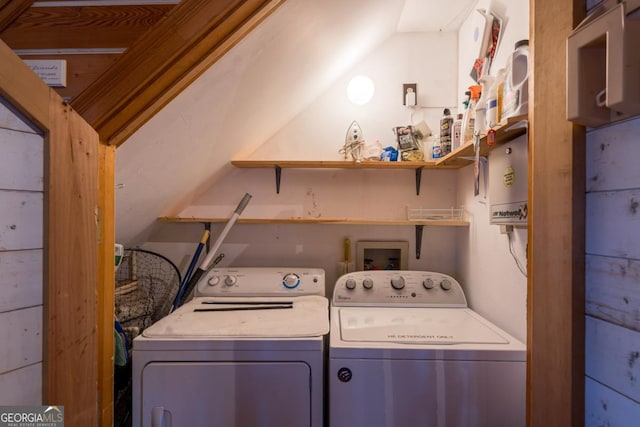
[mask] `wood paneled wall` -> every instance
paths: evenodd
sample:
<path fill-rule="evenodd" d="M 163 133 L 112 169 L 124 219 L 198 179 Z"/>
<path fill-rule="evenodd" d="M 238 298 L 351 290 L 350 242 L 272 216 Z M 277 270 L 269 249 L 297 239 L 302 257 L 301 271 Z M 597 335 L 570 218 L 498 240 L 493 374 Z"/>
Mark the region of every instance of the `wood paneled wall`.
<path fill-rule="evenodd" d="M 640 319 L 640 170 L 637 163 L 640 158 L 640 118 L 590 131 L 587 136 L 586 233 L 586 426 L 624 426 L 637 425 L 640 415 Z"/>
<path fill-rule="evenodd" d="M 43 214 L 44 138 L 5 105 L 0 102 L 0 334 L 3 344 L 0 348 L 0 405 L 27 405 L 40 404 L 42 399 L 43 279 Z"/>

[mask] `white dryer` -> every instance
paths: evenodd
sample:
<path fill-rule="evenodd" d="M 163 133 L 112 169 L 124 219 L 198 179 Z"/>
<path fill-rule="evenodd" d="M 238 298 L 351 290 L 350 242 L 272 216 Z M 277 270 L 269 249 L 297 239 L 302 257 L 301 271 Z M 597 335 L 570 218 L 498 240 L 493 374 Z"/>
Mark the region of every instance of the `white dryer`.
<path fill-rule="evenodd" d="M 199 282 L 192 300 L 145 330 L 133 343 L 132 402 L 133 426 L 154 427 L 256 426 L 265 427 L 298 426 L 321 427 L 323 423 L 323 392 L 324 336 L 329 332 L 328 301 L 325 296 L 325 275 L 322 269 L 296 268 L 219 268 L 209 271 Z"/>
<path fill-rule="evenodd" d="M 339 277 L 335 287 L 330 311 L 331 323 L 328 378 L 329 396 L 329 422 L 331 427 L 430 427 L 474 427 L 495 426 L 516 427 L 525 425 L 526 377 L 526 352 L 525 345 L 468 308 L 462 288 L 454 278 L 441 273 L 412 271 L 361 271 Z"/>

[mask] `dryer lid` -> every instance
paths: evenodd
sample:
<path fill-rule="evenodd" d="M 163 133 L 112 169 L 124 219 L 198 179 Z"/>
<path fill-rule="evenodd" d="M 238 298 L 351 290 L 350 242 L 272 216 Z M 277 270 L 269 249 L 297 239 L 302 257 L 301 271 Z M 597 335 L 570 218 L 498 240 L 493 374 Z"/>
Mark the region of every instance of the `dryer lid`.
<path fill-rule="evenodd" d="M 142 335 L 148 338 L 285 338 L 322 336 L 329 332 L 328 305 L 327 297 L 315 296 L 280 297 L 213 298 L 209 297 L 197 297 L 143 331 Z"/>
<path fill-rule="evenodd" d="M 340 308 L 339 313 L 341 340 L 351 342 L 363 342 L 437 345 L 448 344 L 508 344 L 509 340 L 504 337 L 489 324 L 485 322 L 470 309 L 454 308 Z"/>

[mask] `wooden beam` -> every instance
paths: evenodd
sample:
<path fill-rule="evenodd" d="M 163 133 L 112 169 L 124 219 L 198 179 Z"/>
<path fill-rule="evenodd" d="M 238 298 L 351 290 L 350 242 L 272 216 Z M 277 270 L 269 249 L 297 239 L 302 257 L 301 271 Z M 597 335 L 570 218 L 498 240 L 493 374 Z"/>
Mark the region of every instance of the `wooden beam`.
<path fill-rule="evenodd" d="M 0 34 L 7 28 L 19 17 L 28 9 L 29 9 L 34 2 L 34 0 L 4 0 L 0 2 Z"/>
<path fill-rule="evenodd" d="M 101 141 L 111 144 L 119 145 L 223 55 L 279 6 L 285 0 L 222 0 L 214 2 L 207 0 L 184 0 L 162 20 L 128 49 L 112 67 L 71 103 L 99 133 Z"/>
<path fill-rule="evenodd" d="M 44 131 L 49 128 L 49 103 L 50 89 L 5 43 L 0 40 L 0 85 L 0 95 L 6 99 L 13 105 L 21 109 L 20 113 L 22 114 Z"/>
<path fill-rule="evenodd" d="M 98 403 L 97 386 L 98 361 L 96 336 L 97 322 L 97 270 L 98 254 L 96 214 L 97 206 L 98 135 L 67 103 L 51 90 L 50 106 L 51 124 L 45 143 L 44 284 L 44 329 L 46 333 L 43 339 L 43 403 L 61 405 L 65 407 L 65 426 L 87 427 L 97 425 Z"/>
<path fill-rule="evenodd" d="M 575 126 L 566 120 L 566 38 L 584 16 L 585 7 L 584 0 L 530 0 L 531 47 L 530 58 L 532 72 L 529 91 L 530 140 L 529 155 L 529 191 L 530 211 L 528 260 L 529 264 L 527 325 L 528 353 L 528 419 L 527 426 L 583 426 L 584 422 L 584 265 L 585 136 L 583 128 Z"/>
<path fill-rule="evenodd" d="M 115 234 L 115 146 L 99 145 L 98 175 L 99 243 L 98 274 L 98 370 L 99 414 L 100 426 L 112 426 L 114 417 L 114 331 L 113 327 L 115 298 L 114 294 L 115 284 L 114 250 Z"/>

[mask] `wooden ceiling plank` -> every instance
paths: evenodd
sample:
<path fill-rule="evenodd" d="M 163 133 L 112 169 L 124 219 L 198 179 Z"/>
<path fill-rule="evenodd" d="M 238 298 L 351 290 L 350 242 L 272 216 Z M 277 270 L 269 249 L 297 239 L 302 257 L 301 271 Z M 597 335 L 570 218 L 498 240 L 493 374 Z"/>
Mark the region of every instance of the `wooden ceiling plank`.
<path fill-rule="evenodd" d="M 170 12 L 167 18 L 159 22 L 123 54 L 116 64 L 74 100 L 72 104 L 99 133 L 102 141 L 119 145 L 190 83 L 278 7 L 285 0 L 231 0 L 211 2 L 207 0 L 184 0 Z"/>
<path fill-rule="evenodd" d="M 158 5 L 129 5 L 104 7 L 100 6 L 64 7 L 38 7 L 27 10 L 3 31 L 0 23 L 0 36 L 8 45 L 17 50 L 31 49 L 98 48 L 125 48 L 129 46 L 168 14 L 177 5 L 169 4 Z"/>
<path fill-rule="evenodd" d="M 0 33 L 10 26 L 13 22 L 19 18 L 25 11 L 29 9 L 34 2 L 33 0 L 2 0 L 0 3 Z"/>

